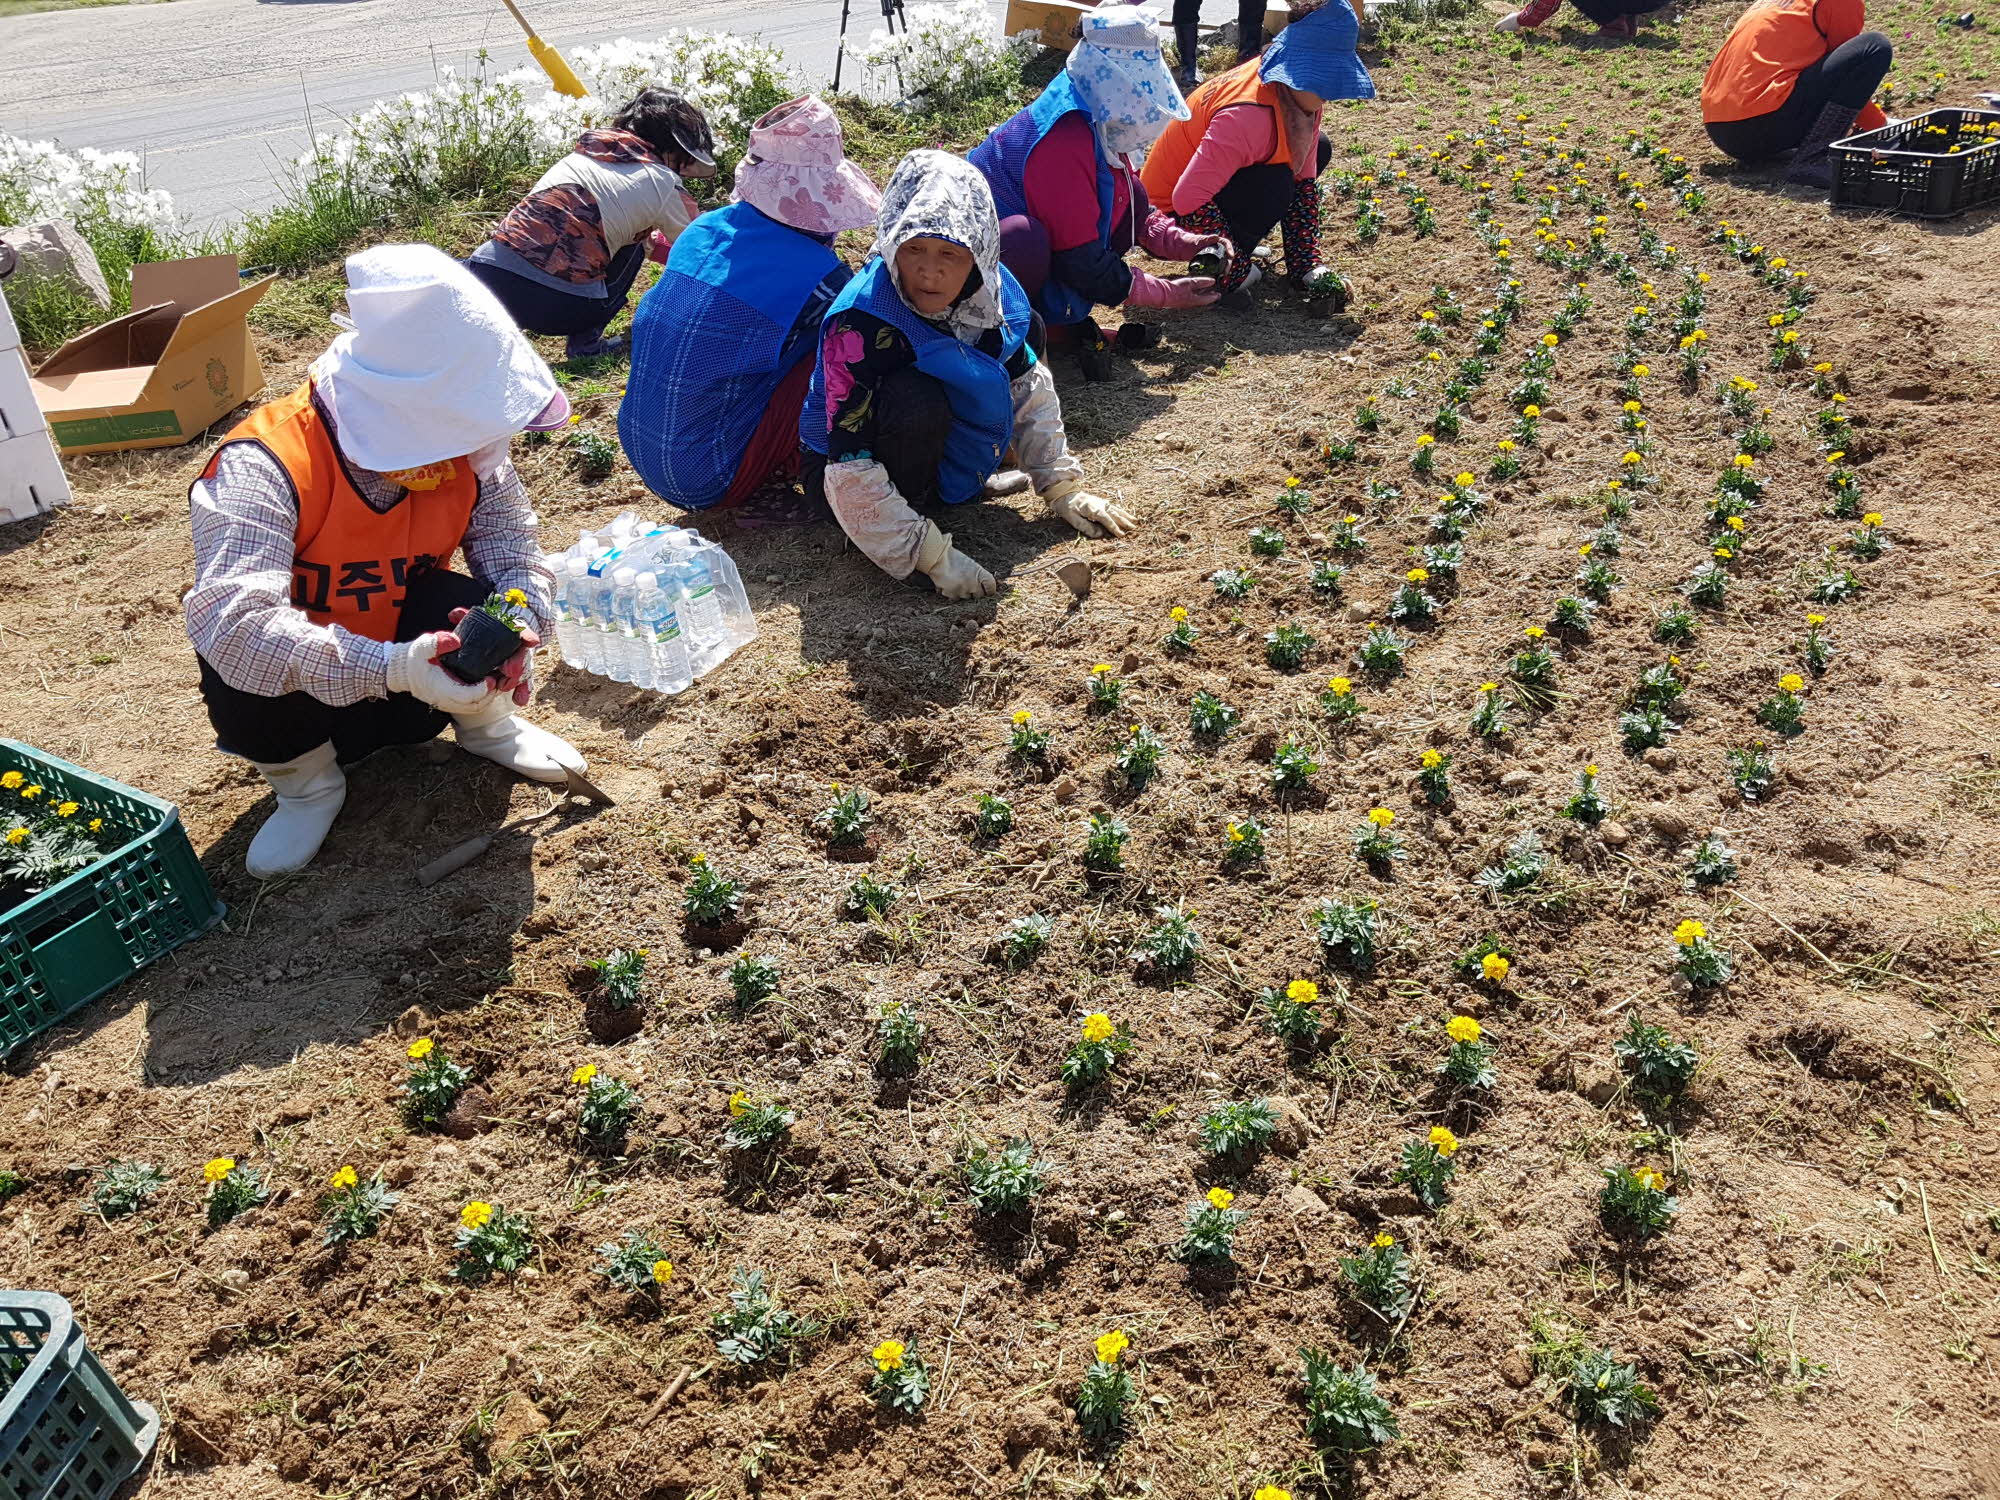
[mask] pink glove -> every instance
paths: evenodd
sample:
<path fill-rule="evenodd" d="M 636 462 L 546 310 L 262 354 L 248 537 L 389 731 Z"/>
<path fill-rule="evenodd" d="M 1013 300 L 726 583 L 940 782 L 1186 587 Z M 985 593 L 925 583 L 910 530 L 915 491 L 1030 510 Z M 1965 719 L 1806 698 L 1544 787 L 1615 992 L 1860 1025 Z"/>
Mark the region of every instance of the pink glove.
<path fill-rule="evenodd" d="M 671 251 L 671 242 L 656 229 L 648 233 L 646 251 L 647 258 L 654 263 L 665 264 Z"/>
<path fill-rule="evenodd" d="M 1233 257 L 1234 251 L 1226 235 L 1189 230 L 1163 210 L 1153 209 L 1145 220 L 1140 238 L 1141 247 L 1150 255 L 1158 259 L 1184 262 L 1193 259 L 1202 249 L 1212 246 L 1220 246 Z"/>
<path fill-rule="evenodd" d="M 1133 270 L 1130 291 L 1122 306 L 1142 308 L 1187 309 L 1212 305 L 1220 298 L 1214 279 L 1203 277 L 1160 278 L 1143 271 Z"/>

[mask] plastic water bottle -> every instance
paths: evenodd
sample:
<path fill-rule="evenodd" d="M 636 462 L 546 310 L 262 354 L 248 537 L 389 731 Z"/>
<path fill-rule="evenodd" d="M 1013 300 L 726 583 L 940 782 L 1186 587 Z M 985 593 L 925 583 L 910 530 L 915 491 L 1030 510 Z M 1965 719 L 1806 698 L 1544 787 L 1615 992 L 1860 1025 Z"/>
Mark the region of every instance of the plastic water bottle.
<path fill-rule="evenodd" d="M 593 563 L 587 569 L 584 591 L 589 616 L 588 627 L 583 634 L 581 646 L 584 669 L 596 675 L 606 675 L 608 664 L 608 645 L 617 626 L 611 616 L 610 581 L 599 572 L 601 564 Z"/>
<path fill-rule="evenodd" d="M 650 651 L 641 640 L 636 607 L 637 575 L 631 567 L 621 566 L 613 574 L 613 615 L 617 628 L 609 658 L 609 675 L 616 681 L 645 687 L 650 674 Z"/>
<path fill-rule="evenodd" d="M 714 653 L 728 651 L 728 636 L 715 593 L 713 574 L 701 552 L 706 543 L 683 543 L 673 548 L 671 570 L 680 596 L 684 631 L 688 639 L 691 657 L 698 663 Z"/>
<path fill-rule="evenodd" d="M 548 554 L 542 562 L 551 577 L 551 601 L 555 616 L 555 643 L 558 656 L 572 667 L 580 662 L 575 650 L 576 622 L 566 559 L 563 554 Z"/>
<path fill-rule="evenodd" d="M 567 633 L 559 623 L 558 642 L 563 660 L 569 667 L 581 669 L 587 667 L 586 642 L 594 626 L 590 610 L 588 565 L 584 556 L 572 554 L 566 561 L 563 572 L 563 596 L 566 601 L 568 624 Z"/>
<path fill-rule="evenodd" d="M 642 637 L 647 642 L 650 655 L 649 688 L 667 694 L 676 694 L 686 689 L 691 681 L 686 641 L 683 637 L 674 598 L 659 588 L 657 574 L 646 572 L 638 576 L 637 608 Z"/>

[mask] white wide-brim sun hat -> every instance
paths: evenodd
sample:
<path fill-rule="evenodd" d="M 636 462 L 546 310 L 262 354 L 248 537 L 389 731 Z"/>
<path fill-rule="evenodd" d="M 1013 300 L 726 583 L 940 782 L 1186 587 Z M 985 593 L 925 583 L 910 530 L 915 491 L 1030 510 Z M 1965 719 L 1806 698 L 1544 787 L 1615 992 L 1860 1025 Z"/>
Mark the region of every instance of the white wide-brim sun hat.
<path fill-rule="evenodd" d="M 339 447 L 353 463 L 375 472 L 394 472 L 473 454 L 526 428 L 545 430 L 565 425 L 569 407 L 552 373 L 495 296 L 462 265 L 432 245 L 384 245 L 358 253 L 346 261 L 348 316 L 335 318 L 345 329 L 311 367 L 311 376 L 335 423 Z"/>

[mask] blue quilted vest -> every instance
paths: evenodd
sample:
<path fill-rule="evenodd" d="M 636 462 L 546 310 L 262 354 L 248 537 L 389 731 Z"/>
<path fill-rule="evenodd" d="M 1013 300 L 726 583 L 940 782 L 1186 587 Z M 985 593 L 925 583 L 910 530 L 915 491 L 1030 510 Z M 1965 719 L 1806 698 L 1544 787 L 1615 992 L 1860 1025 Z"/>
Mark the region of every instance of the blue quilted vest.
<path fill-rule="evenodd" d="M 1086 110 L 1066 71 L 1059 74 L 1032 103 L 995 128 L 967 157 L 988 181 L 1000 218 L 1028 214 L 1024 180 L 1029 154 L 1066 114 Z M 1089 317 L 1095 304 L 1090 298 L 1050 276 L 1036 297 L 1035 306 L 1051 324 L 1073 324 Z M 1112 166 L 1106 161 L 1101 144 L 1095 144 L 1098 198 L 1098 240 L 1108 244 L 1112 233 L 1115 184 Z"/>
<path fill-rule="evenodd" d="M 1005 367 L 1023 345 L 1034 314 L 1018 281 L 1003 267 L 997 266 L 1002 314 L 1001 349 L 997 357 L 969 345 L 914 313 L 896 290 L 885 261 L 877 255 L 850 281 L 830 307 L 827 320 L 850 308 L 873 315 L 903 333 L 916 353 L 915 367 L 942 384 L 954 418 L 938 476 L 938 494 L 946 503 L 957 504 L 976 498 L 987 478 L 999 468 L 1014 436 L 1011 382 Z M 818 355 L 800 425 L 801 440 L 809 450 L 827 454 L 829 429 L 825 401 L 824 354 Z"/>
<path fill-rule="evenodd" d="M 632 323 L 632 364 L 618 420 L 621 445 L 648 488 L 682 509 L 703 510 L 719 501 L 731 485 L 748 443 L 783 378 L 816 346 L 815 338 L 789 339 L 794 326 L 821 283 L 843 267 L 832 248 L 759 212 L 747 203 L 736 203 L 698 216 L 676 240 L 662 273 L 640 302 Z"/>

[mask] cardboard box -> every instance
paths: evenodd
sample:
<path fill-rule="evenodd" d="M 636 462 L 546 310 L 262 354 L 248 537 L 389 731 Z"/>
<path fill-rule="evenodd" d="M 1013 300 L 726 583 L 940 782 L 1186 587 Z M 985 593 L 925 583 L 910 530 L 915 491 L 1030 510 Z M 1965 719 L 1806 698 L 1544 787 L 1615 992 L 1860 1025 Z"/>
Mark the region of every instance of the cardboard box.
<path fill-rule="evenodd" d="M 1010 37 L 1025 31 L 1038 31 L 1042 46 L 1066 52 L 1072 50 L 1076 44 L 1078 19 L 1082 14 L 1095 8 L 1094 3 L 1082 3 L 1078 0 L 1010 0 L 1003 27 L 1003 34 Z"/>
<path fill-rule="evenodd" d="M 0 347 L 0 524 L 33 517 L 70 502 L 70 487 L 36 401 L 23 354 L 17 346 Z M 4 294 L 0 293 L 0 334 L 4 336 L 13 325 Z"/>
<path fill-rule="evenodd" d="M 236 256 L 218 255 L 179 261 L 141 264 L 132 268 L 132 312 L 72 339 L 34 372 L 34 394 L 63 453 L 82 454 L 179 445 L 197 438 L 216 420 L 263 392 L 264 375 L 245 319 L 275 277 L 247 285 L 239 281 Z"/>

